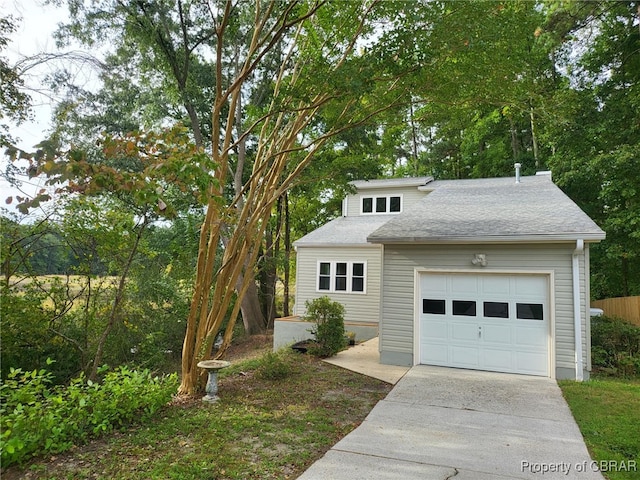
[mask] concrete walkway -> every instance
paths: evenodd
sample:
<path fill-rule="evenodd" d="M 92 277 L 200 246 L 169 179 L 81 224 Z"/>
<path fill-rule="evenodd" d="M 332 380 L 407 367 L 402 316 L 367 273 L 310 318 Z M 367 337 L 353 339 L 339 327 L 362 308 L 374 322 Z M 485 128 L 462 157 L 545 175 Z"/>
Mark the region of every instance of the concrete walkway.
<path fill-rule="evenodd" d="M 386 398 L 378 403 L 360 426 L 340 441 L 298 478 L 303 480 L 378 479 L 426 480 L 433 479 L 479 480 L 500 479 L 603 479 L 602 475 L 594 469 L 580 432 L 555 381 L 547 378 L 416 365 L 403 376 Z"/>
<path fill-rule="evenodd" d="M 354 345 L 332 357 L 324 359 L 325 362 L 381 380 L 394 385 L 409 371 L 410 367 L 406 367 L 390 365 L 384 365 L 379 363 L 379 339 L 376 337 L 362 343 Z"/>

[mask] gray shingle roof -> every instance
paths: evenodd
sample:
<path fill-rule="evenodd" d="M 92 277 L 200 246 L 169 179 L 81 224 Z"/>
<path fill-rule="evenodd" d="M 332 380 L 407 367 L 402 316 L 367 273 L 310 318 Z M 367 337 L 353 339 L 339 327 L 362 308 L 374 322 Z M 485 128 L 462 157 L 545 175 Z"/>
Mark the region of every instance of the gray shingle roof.
<path fill-rule="evenodd" d="M 391 219 L 395 215 L 370 215 L 368 216 L 360 216 L 340 217 L 333 220 L 306 235 L 294 242 L 294 246 L 324 246 L 339 245 L 343 246 L 350 245 L 368 245 L 367 236 Z"/>
<path fill-rule="evenodd" d="M 437 181 L 431 183 L 426 187 L 434 190 L 412 208 L 393 218 L 369 235 L 368 240 L 374 243 L 493 241 L 498 242 L 571 240 L 575 239 L 602 240 L 606 235 L 587 215 L 552 182 L 548 175 L 521 177 L 521 183 L 516 184 L 514 177 L 486 179 Z"/>

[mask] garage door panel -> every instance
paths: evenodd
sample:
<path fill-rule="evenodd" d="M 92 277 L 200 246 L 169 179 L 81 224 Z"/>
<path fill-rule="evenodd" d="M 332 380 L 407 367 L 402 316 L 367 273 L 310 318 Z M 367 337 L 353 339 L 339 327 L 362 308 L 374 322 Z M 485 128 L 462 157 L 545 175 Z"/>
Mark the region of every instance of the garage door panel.
<path fill-rule="evenodd" d="M 520 326 L 515 328 L 515 338 L 514 347 L 533 347 L 546 346 L 548 339 L 548 334 L 538 326 L 536 328 L 532 327 L 524 327 Z"/>
<path fill-rule="evenodd" d="M 447 322 L 443 320 L 438 321 L 434 321 L 428 322 L 423 322 L 422 325 L 423 338 L 427 340 L 441 340 L 448 341 L 448 332 L 449 326 Z"/>
<path fill-rule="evenodd" d="M 515 287 L 514 296 L 521 298 L 542 298 L 546 297 L 546 278 L 540 276 L 536 277 L 532 276 L 518 276 L 514 278 Z"/>
<path fill-rule="evenodd" d="M 548 369 L 548 359 L 547 355 L 541 353 L 517 351 L 516 356 L 516 370 L 525 373 L 533 375 L 539 375 L 546 376 Z"/>
<path fill-rule="evenodd" d="M 484 344 L 492 343 L 503 344 L 512 344 L 512 327 L 509 325 L 488 325 L 484 324 L 482 328 L 482 339 Z"/>
<path fill-rule="evenodd" d="M 510 350 L 486 348 L 485 346 L 482 353 L 482 367 L 491 370 L 510 371 L 513 367 L 514 360 L 513 357 L 514 353 Z"/>
<path fill-rule="evenodd" d="M 479 288 L 477 276 L 467 275 L 456 275 L 450 278 L 450 291 L 452 294 L 463 295 L 471 295 L 476 296 L 479 290 Z"/>
<path fill-rule="evenodd" d="M 457 323 L 455 324 L 451 324 L 450 329 L 451 333 L 450 340 L 454 341 L 470 341 L 475 344 L 477 340 L 478 336 L 478 328 L 477 324 L 473 323 Z"/>
<path fill-rule="evenodd" d="M 437 293 L 446 293 L 447 289 L 447 277 L 444 275 L 423 275 L 421 278 L 421 287 L 423 292 L 427 291 Z"/>
<path fill-rule="evenodd" d="M 481 365 L 479 361 L 480 353 L 479 348 L 470 346 L 454 345 L 449 348 L 450 356 L 449 361 L 457 366 L 465 368 L 477 368 Z"/>
<path fill-rule="evenodd" d="M 494 277 L 488 277 L 484 279 L 481 284 L 481 292 L 484 297 L 490 296 L 497 295 L 504 297 L 508 297 L 510 293 L 511 282 L 510 277 L 496 276 Z"/>
<path fill-rule="evenodd" d="M 421 363 L 455 367 L 549 376 L 549 346 L 551 337 L 549 331 L 548 276 L 542 275 L 472 274 L 454 274 L 435 273 L 420 275 L 421 297 L 419 357 Z M 477 308 L 465 308 L 467 304 Z"/>
<path fill-rule="evenodd" d="M 449 365 L 449 356 L 448 352 L 449 348 L 446 344 L 425 342 L 421 342 L 421 350 L 423 353 L 423 362 L 426 363 L 436 365 Z"/>

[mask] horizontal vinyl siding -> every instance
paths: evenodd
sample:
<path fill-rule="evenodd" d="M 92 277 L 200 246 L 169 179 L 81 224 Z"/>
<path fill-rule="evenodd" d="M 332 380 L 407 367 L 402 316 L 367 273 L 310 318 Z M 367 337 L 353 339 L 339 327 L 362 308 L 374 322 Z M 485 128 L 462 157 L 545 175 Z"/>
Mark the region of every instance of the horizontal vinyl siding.
<path fill-rule="evenodd" d="M 306 312 L 305 302 L 325 295 L 345 306 L 345 322 L 379 323 L 380 315 L 380 284 L 381 262 L 381 250 L 379 246 L 368 245 L 361 247 L 343 247 L 337 248 L 315 247 L 298 247 L 297 254 L 297 270 L 296 291 L 294 311 L 296 315 L 304 316 Z M 366 262 L 366 294 L 352 293 L 318 292 L 316 278 L 318 261 Z"/>
<path fill-rule="evenodd" d="M 361 198 L 366 197 L 392 195 L 402 195 L 402 211 L 404 211 L 424 197 L 426 193 L 418 190 L 417 187 L 407 187 L 397 188 L 390 188 L 370 189 L 347 197 L 347 216 L 357 216 L 361 215 Z"/>
<path fill-rule="evenodd" d="M 383 278 L 384 284 L 384 292 L 380 340 L 381 350 L 406 354 L 413 354 L 414 290 L 414 272 L 416 268 L 439 269 L 471 269 L 481 273 L 493 270 L 530 271 L 554 271 L 555 286 L 555 367 L 574 368 L 573 302 L 572 281 L 572 262 L 573 244 L 559 244 L 557 245 L 533 245 L 525 246 L 503 245 L 477 245 L 473 246 L 457 245 L 445 246 L 423 245 L 402 246 L 396 245 L 385 245 Z M 487 267 L 473 267 L 471 260 L 476 253 L 485 253 L 488 263 Z M 584 284 L 582 281 L 582 311 L 586 311 Z M 581 279 L 584 280 L 584 255 L 580 263 Z M 585 355 L 586 361 L 586 344 L 583 339 Z"/>

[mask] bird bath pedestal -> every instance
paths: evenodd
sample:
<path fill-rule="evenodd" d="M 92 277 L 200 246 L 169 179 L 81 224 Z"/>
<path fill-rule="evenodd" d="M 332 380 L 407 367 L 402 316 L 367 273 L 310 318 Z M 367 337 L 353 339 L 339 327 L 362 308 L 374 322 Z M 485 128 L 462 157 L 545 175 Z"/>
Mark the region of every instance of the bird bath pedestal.
<path fill-rule="evenodd" d="M 198 362 L 197 366 L 208 371 L 208 379 L 206 387 L 206 391 L 207 395 L 202 398 L 202 401 L 212 403 L 216 402 L 219 398 L 217 395 L 218 390 L 217 377 L 218 371 L 229 366 L 230 362 L 219 360 L 206 360 Z"/>

